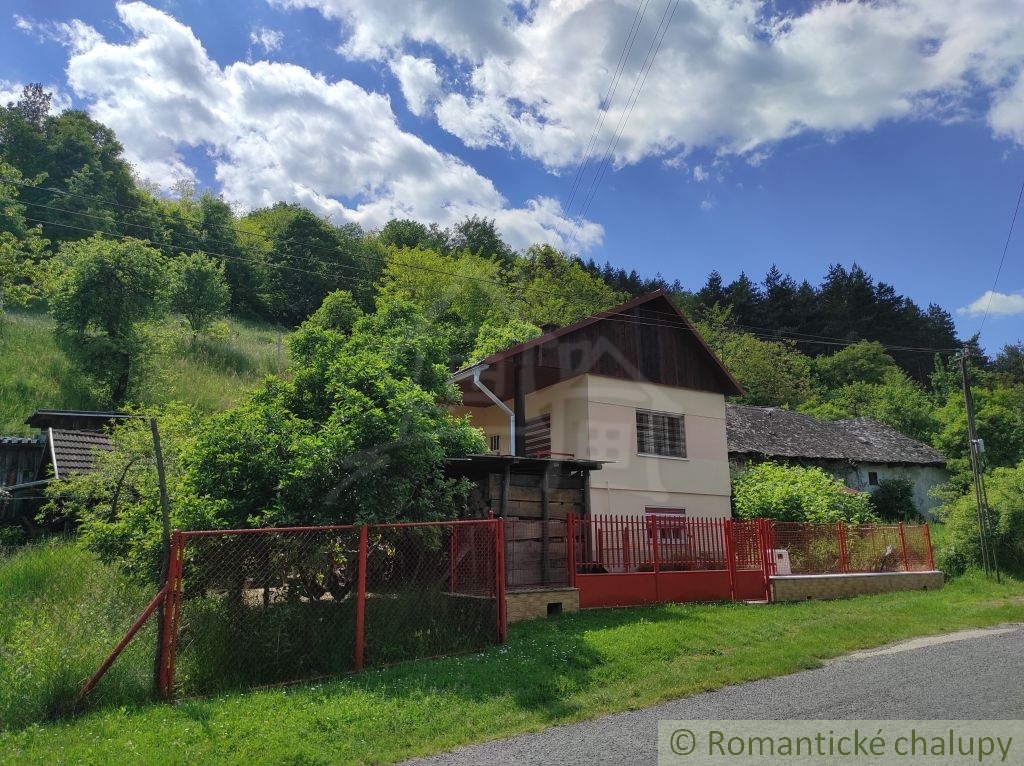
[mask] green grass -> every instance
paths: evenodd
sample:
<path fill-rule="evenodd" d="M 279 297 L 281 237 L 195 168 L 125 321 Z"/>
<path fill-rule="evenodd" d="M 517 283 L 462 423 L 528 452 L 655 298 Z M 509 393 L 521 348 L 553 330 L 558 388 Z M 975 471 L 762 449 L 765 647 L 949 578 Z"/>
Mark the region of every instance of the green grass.
<path fill-rule="evenodd" d="M 140 405 L 162 405 L 174 400 L 190 403 L 207 412 L 223 410 L 235 403 L 241 395 L 269 374 L 281 372 L 288 362 L 282 329 L 233 319 L 218 326 L 212 338 L 203 337 L 193 340 L 178 318 L 170 318 L 155 328 L 156 352 L 149 361 L 148 375 L 139 393 Z M 0 327 L 0 434 L 27 434 L 32 430 L 24 424 L 25 418 L 37 409 L 107 409 L 107 405 L 85 383 L 56 345 L 53 336 L 53 321 L 44 313 L 9 313 Z"/>
<path fill-rule="evenodd" d="M 23 763 L 287 763 L 296 764 L 385 763 L 470 743 L 544 728 L 755 679 L 818 666 L 822 659 L 908 637 L 1024 620 L 1024 583 L 1008 578 L 1001 586 L 975 575 L 963 576 L 942 591 L 900 593 L 842 601 L 749 606 L 740 604 L 656 606 L 632 609 L 598 610 L 513 626 L 507 644 L 478 654 L 411 663 L 330 682 L 159 705 L 101 710 L 76 720 L 0 733 L 0 762 Z"/>
<path fill-rule="evenodd" d="M 91 676 L 145 606 L 152 594 L 123 580 L 115 571 L 99 563 L 93 555 L 66 543 L 51 543 L 30 547 L 0 560 L 0 678 L 0 726 L 18 726 L 67 714 L 75 709 L 75 700 L 82 683 Z M 155 633 L 149 624 L 87 702 L 89 707 L 146 702 L 151 698 Z"/>

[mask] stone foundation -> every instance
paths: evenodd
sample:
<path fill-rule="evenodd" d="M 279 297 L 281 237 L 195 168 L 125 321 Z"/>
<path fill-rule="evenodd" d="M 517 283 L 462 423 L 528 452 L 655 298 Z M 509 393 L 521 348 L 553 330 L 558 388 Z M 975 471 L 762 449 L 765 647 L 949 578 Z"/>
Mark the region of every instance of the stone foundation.
<path fill-rule="evenodd" d="M 940 570 L 920 572 L 893 572 L 782 576 L 771 577 L 773 601 L 792 601 L 814 599 L 834 599 L 896 591 L 940 589 L 943 585 L 943 574 Z"/>
<path fill-rule="evenodd" d="M 551 616 L 557 614 L 579 611 L 579 589 L 560 587 L 550 587 L 540 588 L 506 590 L 506 616 L 509 623 Z"/>

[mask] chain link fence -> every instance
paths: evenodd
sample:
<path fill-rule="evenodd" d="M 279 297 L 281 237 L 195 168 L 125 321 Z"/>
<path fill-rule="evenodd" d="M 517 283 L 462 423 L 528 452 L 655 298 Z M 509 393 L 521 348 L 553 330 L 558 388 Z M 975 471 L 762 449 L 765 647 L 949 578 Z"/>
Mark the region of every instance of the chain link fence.
<path fill-rule="evenodd" d="M 497 521 L 219 531 L 178 532 L 173 536 L 168 605 L 165 613 L 160 686 L 164 696 L 203 694 L 338 675 L 377 665 L 478 649 L 503 639 L 502 585 L 498 573 L 501 532 Z"/>

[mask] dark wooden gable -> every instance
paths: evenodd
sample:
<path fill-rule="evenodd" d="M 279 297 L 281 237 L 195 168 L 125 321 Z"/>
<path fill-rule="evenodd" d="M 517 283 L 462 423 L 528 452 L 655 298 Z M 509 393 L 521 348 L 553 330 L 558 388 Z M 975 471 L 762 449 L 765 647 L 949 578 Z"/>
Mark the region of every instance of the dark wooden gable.
<path fill-rule="evenodd" d="M 623 379 L 649 382 L 669 386 L 733 395 L 742 393 L 742 389 L 666 294 L 659 291 L 483 359 L 482 382 L 502 400 L 513 399 L 515 374 L 521 375 L 523 393 L 529 393 L 587 373 Z M 491 403 L 466 379 L 460 382 L 466 406 L 487 406 Z"/>

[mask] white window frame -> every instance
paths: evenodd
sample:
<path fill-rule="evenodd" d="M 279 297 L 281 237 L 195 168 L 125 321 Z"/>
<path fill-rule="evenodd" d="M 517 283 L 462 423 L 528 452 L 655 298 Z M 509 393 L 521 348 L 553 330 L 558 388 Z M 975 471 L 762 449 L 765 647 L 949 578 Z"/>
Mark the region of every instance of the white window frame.
<path fill-rule="evenodd" d="M 687 459 L 687 450 L 685 424 L 685 415 L 678 413 L 671 413 L 636 409 L 636 440 L 637 454 L 643 456 L 658 457 L 678 459 Z M 671 444 L 671 438 L 667 427 L 674 421 L 678 423 L 678 452 L 669 451 Z M 646 430 L 648 444 L 644 445 L 641 435 L 642 430 Z M 641 422 L 642 418 L 648 420 L 645 427 Z M 644 446 L 651 447 L 645 451 Z"/>

